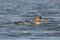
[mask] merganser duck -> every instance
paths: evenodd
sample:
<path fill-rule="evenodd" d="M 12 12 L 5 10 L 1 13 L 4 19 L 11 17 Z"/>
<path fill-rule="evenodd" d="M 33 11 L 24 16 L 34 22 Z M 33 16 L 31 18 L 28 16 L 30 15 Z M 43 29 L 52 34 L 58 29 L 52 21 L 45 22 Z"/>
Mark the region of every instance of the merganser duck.
<path fill-rule="evenodd" d="M 39 21 L 43 19 L 47 19 L 46 18 L 42 18 L 42 17 L 37 15 L 37 16 L 34 17 L 34 22 L 32 22 L 27 20 L 21 21 L 17 21 L 13 23 L 17 24 L 39 24 L 40 22 Z"/>

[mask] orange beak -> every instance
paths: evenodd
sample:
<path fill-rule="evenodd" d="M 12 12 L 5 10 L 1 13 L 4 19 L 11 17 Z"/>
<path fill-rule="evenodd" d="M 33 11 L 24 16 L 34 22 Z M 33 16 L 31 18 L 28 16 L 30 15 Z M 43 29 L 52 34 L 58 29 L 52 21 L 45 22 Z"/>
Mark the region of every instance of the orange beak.
<path fill-rule="evenodd" d="M 47 18 L 42 18 L 42 20 L 47 20 Z"/>

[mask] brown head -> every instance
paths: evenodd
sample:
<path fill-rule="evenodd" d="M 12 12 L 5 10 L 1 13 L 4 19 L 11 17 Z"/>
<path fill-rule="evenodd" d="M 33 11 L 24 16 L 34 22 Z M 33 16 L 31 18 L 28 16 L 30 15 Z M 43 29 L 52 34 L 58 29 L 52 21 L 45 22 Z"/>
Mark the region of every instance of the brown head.
<path fill-rule="evenodd" d="M 39 21 L 44 19 L 46 19 L 41 17 L 43 16 L 35 16 L 34 18 L 34 22 L 35 24 L 39 24 Z"/>

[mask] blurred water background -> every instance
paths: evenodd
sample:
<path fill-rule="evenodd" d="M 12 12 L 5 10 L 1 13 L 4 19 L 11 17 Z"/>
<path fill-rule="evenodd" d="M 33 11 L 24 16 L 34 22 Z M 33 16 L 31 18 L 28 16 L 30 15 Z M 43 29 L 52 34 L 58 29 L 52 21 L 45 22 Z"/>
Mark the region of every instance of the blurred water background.
<path fill-rule="evenodd" d="M 60 0 L 0 0 L 0 40 L 60 40 Z M 38 25 L 26 25 L 12 24 L 8 24 L 6 23 L 14 22 L 20 20 L 32 20 L 33 22 L 33 17 L 36 15 L 43 16 L 45 18 L 49 18 L 46 20 L 42 20 L 40 24 Z"/>

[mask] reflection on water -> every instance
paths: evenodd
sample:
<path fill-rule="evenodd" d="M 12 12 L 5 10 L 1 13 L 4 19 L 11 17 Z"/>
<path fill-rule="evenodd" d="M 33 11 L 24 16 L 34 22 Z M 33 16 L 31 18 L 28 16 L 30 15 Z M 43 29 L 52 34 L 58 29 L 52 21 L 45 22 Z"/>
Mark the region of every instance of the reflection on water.
<path fill-rule="evenodd" d="M 6 0 L 0 0 L 0 39 L 2 40 L 6 40 L 4 39 L 9 40 L 60 40 L 60 14 L 59 7 L 60 9 L 59 3 L 60 1 L 58 0 L 8 0 L 10 1 Z M 32 18 L 36 15 L 39 15 L 45 17 L 43 18 L 47 18 L 47 20 L 42 20 L 39 25 L 29 25 L 17 24 L 13 24 L 13 22 L 20 20 L 29 20 L 33 22 L 34 20 L 33 19 L 35 18 Z"/>

